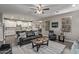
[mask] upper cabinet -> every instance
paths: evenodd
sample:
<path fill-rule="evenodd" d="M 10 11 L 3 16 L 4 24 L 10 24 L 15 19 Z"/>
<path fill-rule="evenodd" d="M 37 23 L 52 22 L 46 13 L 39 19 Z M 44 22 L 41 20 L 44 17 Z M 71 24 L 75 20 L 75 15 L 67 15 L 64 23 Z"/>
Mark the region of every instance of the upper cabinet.
<path fill-rule="evenodd" d="M 5 27 L 16 27 L 16 22 L 11 20 L 5 20 L 4 23 L 5 23 Z"/>

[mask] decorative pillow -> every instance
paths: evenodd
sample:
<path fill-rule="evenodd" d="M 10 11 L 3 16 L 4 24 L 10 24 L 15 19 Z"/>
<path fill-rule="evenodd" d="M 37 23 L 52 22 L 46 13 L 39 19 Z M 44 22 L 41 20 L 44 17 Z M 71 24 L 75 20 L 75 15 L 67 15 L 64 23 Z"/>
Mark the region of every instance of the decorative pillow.
<path fill-rule="evenodd" d="M 38 35 L 38 31 L 35 31 L 35 35 Z"/>
<path fill-rule="evenodd" d="M 35 32 L 32 32 L 32 35 L 35 36 Z"/>
<path fill-rule="evenodd" d="M 26 33 L 24 32 L 22 33 L 20 33 L 20 37 L 25 38 L 26 38 Z"/>

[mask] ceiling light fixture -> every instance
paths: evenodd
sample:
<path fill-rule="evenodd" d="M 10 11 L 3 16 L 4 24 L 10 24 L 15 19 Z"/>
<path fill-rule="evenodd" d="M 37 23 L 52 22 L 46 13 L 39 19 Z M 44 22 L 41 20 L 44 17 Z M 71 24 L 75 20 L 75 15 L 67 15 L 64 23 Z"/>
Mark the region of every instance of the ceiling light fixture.
<path fill-rule="evenodd" d="M 56 13 L 60 12 L 56 10 L 55 13 Z"/>
<path fill-rule="evenodd" d="M 37 9 L 36 12 L 38 14 L 43 14 L 43 12 L 42 5 L 40 4 L 38 4 L 36 8 Z"/>
<path fill-rule="evenodd" d="M 35 10 L 33 11 L 37 14 L 44 14 L 45 9 L 46 10 L 48 10 L 50 9 L 41 4 L 37 4 L 39 5 L 35 5 L 37 6 L 35 7 L 30 8 Z"/>

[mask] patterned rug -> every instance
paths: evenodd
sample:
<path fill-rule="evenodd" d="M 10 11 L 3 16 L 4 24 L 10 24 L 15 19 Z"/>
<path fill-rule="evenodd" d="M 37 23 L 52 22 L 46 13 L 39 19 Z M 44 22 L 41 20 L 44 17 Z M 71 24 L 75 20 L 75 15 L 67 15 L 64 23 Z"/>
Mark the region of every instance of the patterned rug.
<path fill-rule="evenodd" d="M 36 48 L 35 46 L 33 50 L 32 45 L 31 43 L 26 45 L 20 46 L 22 47 L 18 46 L 12 47 L 12 53 L 15 54 L 58 54 L 62 53 L 64 49 L 66 46 L 62 44 L 52 41 L 49 41 L 49 45 L 48 46 L 44 45 L 40 45 L 42 46 L 40 47 L 38 52 L 37 53 Z"/>

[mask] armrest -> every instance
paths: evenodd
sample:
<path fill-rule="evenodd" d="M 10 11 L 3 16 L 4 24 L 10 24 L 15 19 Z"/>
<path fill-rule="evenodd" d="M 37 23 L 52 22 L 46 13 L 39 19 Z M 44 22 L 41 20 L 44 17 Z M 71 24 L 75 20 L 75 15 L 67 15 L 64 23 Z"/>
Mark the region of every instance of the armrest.
<path fill-rule="evenodd" d="M 0 51 L 5 50 L 7 50 L 11 48 L 10 44 L 2 44 L 0 48 Z"/>

